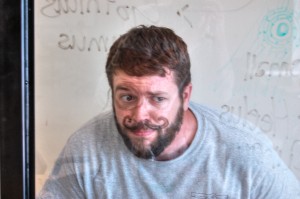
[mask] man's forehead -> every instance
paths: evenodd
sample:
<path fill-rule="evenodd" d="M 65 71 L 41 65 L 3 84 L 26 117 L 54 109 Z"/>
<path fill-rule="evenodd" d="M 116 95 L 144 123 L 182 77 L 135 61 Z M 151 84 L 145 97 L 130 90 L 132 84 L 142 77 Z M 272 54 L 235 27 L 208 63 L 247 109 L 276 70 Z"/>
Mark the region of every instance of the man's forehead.
<path fill-rule="evenodd" d="M 114 83 L 125 81 L 123 82 L 137 82 L 135 83 L 141 82 L 139 83 L 146 82 L 152 82 L 152 83 L 157 81 L 166 83 L 167 82 L 174 83 L 174 76 L 173 72 L 168 69 L 165 74 L 165 76 L 155 75 L 136 76 L 129 75 L 125 72 L 121 70 L 118 70 L 114 73 L 113 78 Z"/>
<path fill-rule="evenodd" d="M 142 76 L 131 76 L 122 71 L 118 71 L 113 77 L 113 83 L 114 91 L 120 90 L 119 91 L 124 90 L 122 91 L 136 89 L 146 90 L 156 92 L 162 91 L 160 92 L 167 91 L 170 89 L 177 88 L 177 85 L 176 85 L 174 80 L 173 73 L 167 73 L 164 77 L 158 76 L 160 75 Z"/>

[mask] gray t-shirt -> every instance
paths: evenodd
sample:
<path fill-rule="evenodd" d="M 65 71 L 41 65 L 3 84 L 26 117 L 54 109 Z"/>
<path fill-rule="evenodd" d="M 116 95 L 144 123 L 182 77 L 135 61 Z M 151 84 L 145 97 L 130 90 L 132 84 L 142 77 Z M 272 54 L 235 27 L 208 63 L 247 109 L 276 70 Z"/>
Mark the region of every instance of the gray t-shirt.
<path fill-rule="evenodd" d="M 223 199 L 295 199 L 300 198 L 300 187 L 299 182 L 274 151 L 270 142 L 257 128 L 228 114 L 222 114 L 206 107 L 191 103 L 190 108 L 197 118 L 198 126 L 197 132 L 190 146 L 181 156 L 169 161 L 157 161 L 141 159 L 133 155 L 126 147 L 116 128 L 112 111 L 104 113 L 96 117 L 71 136 L 56 163 L 52 173 L 40 193 L 39 198 L 53 198 L 57 199 L 64 198 L 70 199 L 85 198 L 89 199 L 96 198 L 114 199 L 118 198 L 139 199 L 148 198 L 154 199 L 159 198 L 184 199 L 188 198 Z"/>

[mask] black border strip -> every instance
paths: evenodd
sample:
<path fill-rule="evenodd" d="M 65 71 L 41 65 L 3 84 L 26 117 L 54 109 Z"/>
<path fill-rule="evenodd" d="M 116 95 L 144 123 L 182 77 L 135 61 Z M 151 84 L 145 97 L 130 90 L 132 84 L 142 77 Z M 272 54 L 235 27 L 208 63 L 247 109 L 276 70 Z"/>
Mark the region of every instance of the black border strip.
<path fill-rule="evenodd" d="M 22 134 L 21 93 L 21 21 L 20 2 L 12 0 L 1 0 L 0 3 L 0 143 L 0 155 L 1 169 L 0 176 L 1 180 L 0 183 L 1 199 L 18 199 L 22 198 L 23 189 L 22 182 L 22 170 L 23 166 L 22 161 Z"/>

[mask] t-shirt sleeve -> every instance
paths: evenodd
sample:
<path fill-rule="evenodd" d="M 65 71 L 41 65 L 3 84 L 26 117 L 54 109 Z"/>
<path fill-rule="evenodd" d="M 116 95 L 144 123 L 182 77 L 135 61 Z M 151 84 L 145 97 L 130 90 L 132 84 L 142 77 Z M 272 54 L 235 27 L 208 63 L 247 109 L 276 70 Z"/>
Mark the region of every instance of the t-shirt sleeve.
<path fill-rule="evenodd" d="M 273 198 L 280 199 L 300 199 L 300 185 L 298 181 L 296 180 L 294 176 L 290 175 L 290 171 L 285 171 L 285 173 L 279 174 L 270 174 L 270 173 L 265 176 L 257 188 L 252 193 L 252 197 L 250 198 L 261 199 L 275 199 Z"/>
<path fill-rule="evenodd" d="M 72 139 L 67 143 L 56 161 L 53 169 L 51 174 L 45 183 L 42 189 L 37 197 L 39 199 L 70 199 L 68 198 L 77 199 L 85 198 L 83 189 L 81 173 L 80 168 L 83 163 L 82 158 L 79 154 L 74 154 L 74 148 L 78 147 L 73 145 L 77 143 Z"/>
<path fill-rule="evenodd" d="M 110 137 L 114 135 L 111 133 L 105 141 L 104 138 L 107 134 L 103 134 L 102 132 L 115 128 L 110 112 L 98 116 L 89 121 L 86 125 L 82 126 L 78 131 L 71 135 L 55 163 L 54 167 L 50 175 L 39 194 L 38 199 L 75 199 L 96 198 L 97 194 L 101 193 L 101 190 L 97 189 L 97 193 L 95 193 L 94 186 L 94 181 L 95 177 L 98 173 L 102 163 L 103 163 L 103 147 L 102 143 L 109 142 Z"/>
<path fill-rule="evenodd" d="M 251 198 L 260 199 L 300 199 L 300 183 L 292 172 L 285 164 L 282 160 L 274 150 L 271 150 L 260 158 L 264 159 L 259 167 L 259 171 L 258 173 L 260 176 L 257 182 L 254 183 L 254 186 L 251 192 Z"/>

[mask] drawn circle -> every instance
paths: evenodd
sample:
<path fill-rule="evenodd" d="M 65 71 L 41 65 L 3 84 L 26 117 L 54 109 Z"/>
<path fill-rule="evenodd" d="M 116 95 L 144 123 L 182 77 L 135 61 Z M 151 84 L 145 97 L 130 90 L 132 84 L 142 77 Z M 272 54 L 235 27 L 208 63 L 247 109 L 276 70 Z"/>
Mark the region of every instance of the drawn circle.
<path fill-rule="evenodd" d="M 288 8 L 279 8 L 268 13 L 263 19 L 261 23 L 259 33 L 259 37 L 262 42 L 262 47 L 267 48 L 270 50 L 283 53 L 286 55 L 292 48 L 300 48 L 300 13 L 293 10 L 289 10 Z"/>
<path fill-rule="evenodd" d="M 279 48 L 283 48 L 291 43 L 293 39 L 293 30 L 294 32 L 295 28 L 293 25 L 293 14 L 292 12 L 285 9 L 280 9 L 274 11 L 270 13 L 265 17 L 261 27 L 260 34 L 265 44 L 266 44 L 273 47 Z"/>
<path fill-rule="evenodd" d="M 279 37 L 283 37 L 288 36 L 290 28 L 290 26 L 288 22 L 283 21 L 279 21 L 273 28 L 274 28 L 273 32 L 276 32 L 276 36 Z"/>

